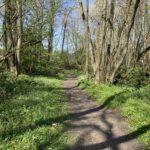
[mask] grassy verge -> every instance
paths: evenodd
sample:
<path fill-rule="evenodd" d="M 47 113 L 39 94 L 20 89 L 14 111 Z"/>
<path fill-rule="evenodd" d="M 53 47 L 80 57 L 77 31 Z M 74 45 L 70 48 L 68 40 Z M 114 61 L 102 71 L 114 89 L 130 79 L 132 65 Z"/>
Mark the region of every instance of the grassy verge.
<path fill-rule="evenodd" d="M 81 85 L 82 89 L 83 88 L 101 104 L 104 104 L 105 107 L 110 107 L 117 110 L 121 113 L 122 116 L 126 117 L 128 121 L 131 128 L 132 133 L 136 134 L 135 137 L 139 137 L 139 138 L 150 150 L 150 86 L 148 86 L 138 89 L 126 87 L 112 86 L 102 85 L 104 84 L 98 85 L 95 84 L 91 81 L 86 81 L 82 78 L 80 79 Z"/>
<path fill-rule="evenodd" d="M 66 101 L 65 103 L 66 98 L 64 93 L 61 88 L 61 80 L 56 79 L 52 78 L 42 77 L 30 77 L 22 74 L 19 78 L 10 80 L 5 82 L 5 84 L 2 80 L 0 86 L 1 90 L 0 111 L 0 149 L 20 150 L 28 150 L 30 149 L 35 150 L 39 149 L 44 150 L 44 149 L 55 150 L 61 150 L 65 148 L 67 139 L 67 134 L 64 132 L 67 124 L 62 116 L 66 116 L 67 112 Z"/>

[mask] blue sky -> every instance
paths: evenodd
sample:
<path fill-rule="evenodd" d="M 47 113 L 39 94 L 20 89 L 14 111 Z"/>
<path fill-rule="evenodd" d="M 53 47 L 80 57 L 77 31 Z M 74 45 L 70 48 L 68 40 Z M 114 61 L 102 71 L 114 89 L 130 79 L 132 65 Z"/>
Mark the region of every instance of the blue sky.
<path fill-rule="evenodd" d="M 60 22 L 60 26 L 57 28 L 56 33 L 58 36 L 55 37 L 54 44 L 56 46 L 56 47 L 55 46 L 56 50 L 60 50 L 61 49 L 62 39 L 62 31 L 61 33 L 62 29 L 61 23 Z M 89 0 L 89 4 L 92 5 L 94 2 L 94 0 Z M 68 1 L 68 5 L 70 5 L 74 2 L 75 1 L 76 3 L 77 1 L 78 0 L 74 0 L 74 1 L 70 2 L 70 4 L 69 3 Z M 82 0 L 84 7 L 86 3 L 86 0 Z M 74 12 L 75 17 L 76 16 L 78 12 L 76 12 L 78 11 Z M 56 42 L 58 44 L 56 45 L 55 44 Z M 66 47 L 66 44 L 63 46 Z M 78 4 L 79 3 L 77 3 L 77 4 Z M 64 47 L 64 49 L 65 49 L 65 48 Z"/>
<path fill-rule="evenodd" d="M 92 4 L 93 4 L 94 0 L 89 0 L 89 3 Z M 83 4 L 87 3 L 86 2 L 86 0 L 82 0 Z"/>
<path fill-rule="evenodd" d="M 62 29 L 62 25 L 61 27 L 62 22 L 60 23 L 58 22 L 59 25 L 57 29 L 56 30 L 56 36 L 54 40 L 54 44 L 55 43 L 59 42 L 57 46 L 57 47 L 54 48 L 56 49 L 60 49 L 62 41 L 62 34 L 61 33 Z M 73 3 L 77 1 L 78 0 L 72 0 L 72 3 L 71 1 L 67 3 L 69 4 L 67 5 L 72 5 Z M 0 31 L 1 33 L 2 23 L 2 19 L 0 16 Z M 89 0 L 89 3 L 92 4 L 93 4 L 94 0 Z M 84 6 L 86 4 L 86 0 L 82 0 Z M 47 45 L 47 41 L 46 39 L 43 43 L 46 45 Z M 1 3 L 1 0 L 0 1 Z"/>

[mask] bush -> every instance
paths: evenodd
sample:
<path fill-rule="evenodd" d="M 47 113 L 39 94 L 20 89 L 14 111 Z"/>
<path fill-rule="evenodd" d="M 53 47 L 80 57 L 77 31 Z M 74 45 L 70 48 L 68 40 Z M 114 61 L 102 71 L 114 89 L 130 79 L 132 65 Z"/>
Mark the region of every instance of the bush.
<path fill-rule="evenodd" d="M 14 95 L 20 94 L 26 92 L 29 92 L 36 83 L 36 82 L 33 81 L 29 76 L 25 75 L 23 75 L 23 74 L 18 77 L 14 76 L 11 73 L 7 72 L 3 72 L 5 73 L 0 73 L 0 100 L 3 100 L 7 98 L 8 99 L 12 97 Z M 25 90 L 26 88 L 26 91 Z"/>
<path fill-rule="evenodd" d="M 66 148 L 68 134 L 64 132 L 66 127 L 69 122 L 67 121 L 68 115 L 68 111 L 66 103 L 66 97 L 64 92 L 61 88 L 61 80 L 53 78 L 43 77 L 42 76 L 38 77 L 31 77 L 26 75 L 22 75 L 13 81 L 13 94 L 10 99 L 6 99 L 0 103 L 0 149 L 7 149 L 20 150 L 34 149 L 32 150 L 41 149 L 46 149 L 61 150 Z M 8 82 L 4 81 L 5 87 L 10 83 L 10 78 L 8 76 Z"/>
<path fill-rule="evenodd" d="M 15 84 L 14 86 L 16 78 L 11 74 L 7 72 L 2 72 L 4 73 L 0 73 L 0 100 L 7 96 L 10 96 L 11 94 L 14 90 L 15 88 Z"/>
<path fill-rule="evenodd" d="M 121 80 L 123 79 L 119 80 L 120 85 L 121 84 L 127 85 L 129 86 L 133 86 L 137 88 L 141 88 L 140 87 L 148 84 L 149 82 L 150 84 L 150 77 L 148 73 L 140 67 L 137 67 L 133 69 L 134 70 L 129 71 L 128 75 L 124 78 L 126 79 Z"/>
<path fill-rule="evenodd" d="M 22 55 L 21 63 L 22 73 L 33 75 L 38 75 L 53 76 L 57 76 L 59 73 L 63 73 L 63 70 L 70 69 L 74 69 L 77 67 L 73 64 L 68 62 L 67 54 L 64 54 L 63 58 L 61 60 L 60 55 L 60 53 L 56 52 L 53 53 L 49 62 L 48 59 L 48 54 L 46 50 L 39 47 L 35 49 L 33 48 L 27 47 L 23 54 Z M 42 54 L 41 52 L 42 50 Z"/>

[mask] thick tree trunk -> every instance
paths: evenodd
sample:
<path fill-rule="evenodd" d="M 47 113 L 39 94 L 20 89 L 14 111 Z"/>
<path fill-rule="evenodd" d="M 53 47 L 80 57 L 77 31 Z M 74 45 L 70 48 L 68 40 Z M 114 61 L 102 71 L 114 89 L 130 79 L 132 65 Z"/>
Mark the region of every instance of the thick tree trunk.
<path fill-rule="evenodd" d="M 22 44 L 22 24 L 23 26 L 22 19 L 22 0 L 17 0 L 16 2 L 12 1 L 7 1 L 6 5 L 5 6 L 4 26 L 4 44 L 7 52 L 11 54 L 12 55 L 8 55 L 8 56 L 6 59 L 8 60 L 7 63 L 9 66 L 10 72 L 11 72 L 16 75 L 18 75 L 20 71 L 20 52 Z M 14 6 L 18 5 L 17 6 L 17 7 Z"/>
<path fill-rule="evenodd" d="M 9 1 L 9 2 L 6 3 L 5 8 L 4 24 L 5 28 L 4 27 L 5 32 L 4 30 L 5 34 L 4 37 L 5 41 L 4 39 L 5 44 L 4 44 L 7 51 L 7 52 L 11 52 L 13 51 L 14 53 L 15 47 L 15 42 L 13 38 L 13 32 L 12 34 L 13 28 L 14 23 L 12 23 L 12 16 L 13 18 L 16 10 L 12 7 L 14 7 L 13 3 Z M 15 52 L 12 56 L 11 54 L 9 58 L 8 56 L 8 60 L 9 68 L 10 72 L 16 75 L 18 74 L 17 71 L 17 67 L 16 63 Z"/>
<path fill-rule="evenodd" d="M 23 16 L 22 11 L 22 0 L 18 0 L 17 3 L 18 16 L 17 25 L 18 39 L 16 49 L 16 62 L 17 68 L 16 66 L 17 70 L 17 74 L 20 74 L 21 69 L 21 65 L 20 67 L 21 64 L 20 59 L 20 53 L 22 46 L 22 40 L 23 26 L 23 21 L 22 14 Z"/>
<path fill-rule="evenodd" d="M 140 0 L 135 0 L 133 7 L 132 8 L 129 1 L 129 4 L 127 8 L 127 10 L 130 10 L 131 11 L 131 15 L 129 17 L 128 13 L 130 12 L 126 11 L 127 15 L 127 18 L 124 19 L 127 19 L 126 23 L 123 28 L 122 33 L 124 35 L 122 35 L 120 40 L 118 46 L 117 50 L 122 50 L 123 52 L 122 51 L 122 56 L 119 57 L 121 58 L 117 61 L 113 71 L 110 77 L 109 83 L 112 84 L 114 82 L 116 75 L 122 64 L 127 53 L 128 49 L 129 38 L 130 36 L 131 30 L 134 24 L 135 18 L 136 13 L 140 3 Z"/>
<path fill-rule="evenodd" d="M 80 12 L 84 23 L 85 35 L 86 40 L 85 38 L 86 44 L 85 43 L 86 51 L 86 58 L 85 69 L 84 69 L 86 74 L 86 78 L 89 79 L 89 45 L 90 39 L 89 34 L 90 36 L 89 26 L 89 22 L 88 24 L 89 18 L 89 0 L 86 0 L 86 13 L 84 12 L 83 3 L 82 5 L 82 0 L 78 0 L 79 4 L 79 6 Z"/>
<path fill-rule="evenodd" d="M 96 65 L 95 80 L 96 83 L 104 82 L 105 74 L 104 75 L 105 59 L 105 41 L 106 37 L 107 25 L 107 0 L 103 0 L 102 2 L 103 6 L 102 4 L 103 8 L 102 9 L 104 13 L 103 12 L 103 17 L 101 21 L 102 22 L 101 24 L 101 28 L 99 25 L 98 27 L 100 31 L 101 35 L 98 38 L 97 46 L 96 59 L 96 63 L 95 63 Z"/>

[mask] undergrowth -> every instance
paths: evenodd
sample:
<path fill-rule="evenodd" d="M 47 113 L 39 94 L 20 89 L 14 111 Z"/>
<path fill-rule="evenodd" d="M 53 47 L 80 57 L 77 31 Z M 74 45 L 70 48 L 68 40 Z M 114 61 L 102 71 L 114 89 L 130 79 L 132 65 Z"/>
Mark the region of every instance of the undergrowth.
<path fill-rule="evenodd" d="M 18 78 L 14 78 L 11 76 L 3 74 L 1 79 L 0 86 L 1 89 L 0 96 L 0 149 L 15 150 L 25 150 L 30 149 L 35 150 L 39 149 L 44 150 L 44 149 L 55 150 L 60 150 L 65 149 L 68 136 L 64 131 L 66 126 L 67 126 L 68 122 L 64 120 L 63 116 L 67 114 L 66 98 L 64 93 L 61 88 L 61 80 L 53 78 L 45 77 L 30 77 L 26 75 L 22 75 Z"/>

